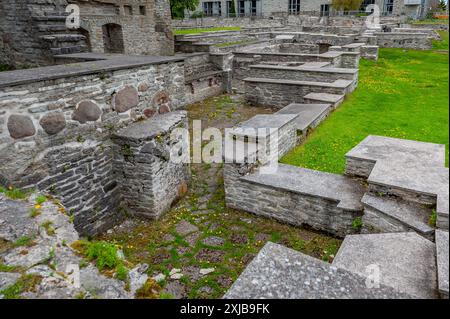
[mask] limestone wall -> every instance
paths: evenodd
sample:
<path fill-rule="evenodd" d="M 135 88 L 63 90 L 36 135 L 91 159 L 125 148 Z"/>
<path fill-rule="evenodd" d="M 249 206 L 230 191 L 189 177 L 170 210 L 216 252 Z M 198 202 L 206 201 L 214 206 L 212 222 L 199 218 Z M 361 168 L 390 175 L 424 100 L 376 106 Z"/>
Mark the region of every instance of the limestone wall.
<path fill-rule="evenodd" d="M 392 32 L 378 32 L 374 34 L 377 38 L 377 45 L 382 48 L 399 48 L 412 49 L 427 50 L 432 48 L 432 40 L 427 34 L 423 33 L 414 33 Z"/>
<path fill-rule="evenodd" d="M 54 78 L 48 75 L 50 71 L 48 68 L 10 72 L 11 79 L 23 73 L 39 72 L 43 79 L 21 84 L 8 84 L 3 81 L 0 85 L 0 179 L 6 183 L 25 188 L 36 187 L 41 190 L 50 192 L 62 200 L 64 205 L 74 214 L 77 230 L 84 234 L 95 234 L 108 228 L 121 218 L 117 214 L 117 186 L 112 177 L 112 153 L 110 139 L 112 133 L 134 121 L 177 109 L 186 104 L 184 93 L 184 70 L 183 61 L 167 63 L 142 65 L 138 67 L 125 67 L 109 70 L 88 71 L 84 74 Z M 69 66 L 54 67 L 50 70 L 66 70 Z M 91 62 L 84 65 L 94 65 L 101 62 Z M 106 61 L 109 65 L 114 62 Z"/>

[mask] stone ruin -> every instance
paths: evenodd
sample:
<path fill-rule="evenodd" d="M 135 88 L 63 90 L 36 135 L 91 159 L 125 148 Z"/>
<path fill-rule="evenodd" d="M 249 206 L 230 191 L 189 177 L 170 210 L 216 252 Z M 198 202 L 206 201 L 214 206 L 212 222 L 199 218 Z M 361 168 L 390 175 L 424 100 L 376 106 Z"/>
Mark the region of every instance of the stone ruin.
<path fill-rule="evenodd" d="M 168 2 L 162 0 L 134 1 L 131 6 L 123 1 L 39 1 L 2 1 L 0 8 L 8 13 L 9 19 L 0 21 L 0 63 L 14 66 L 39 65 L 43 67 L 0 73 L 0 185 L 39 190 L 54 196 L 74 219 L 74 226 L 57 216 L 58 207 L 47 204 L 46 217 L 55 220 L 57 238 L 41 237 L 34 253 L 20 262 L 46 277 L 49 270 L 41 265 L 55 244 L 76 240 L 79 235 L 98 235 L 125 220 L 124 208 L 131 214 L 152 219 L 161 217 L 178 198 L 186 193 L 190 175 L 189 164 L 173 164 L 168 160 L 172 141 L 168 138 L 175 128 L 188 127 L 185 106 L 225 92 L 242 94 L 249 103 L 279 109 L 275 114 L 258 116 L 238 125 L 227 138 L 257 144 L 274 142 L 269 133 L 261 139 L 241 133 L 243 128 L 277 128 L 279 135 L 279 152 L 258 163 L 244 164 L 228 163 L 223 166 L 227 206 L 298 226 L 304 225 L 346 239 L 331 265 L 275 244 L 268 243 L 228 292 L 224 298 L 427 298 L 448 297 L 448 169 L 444 167 L 445 149 L 440 145 L 375 136 L 369 136 L 346 155 L 346 174 L 338 175 L 280 164 L 276 175 L 258 174 L 267 162 L 278 159 L 304 140 L 358 85 L 360 59 L 378 60 L 378 47 L 427 49 L 438 35 L 431 29 L 421 30 L 384 18 L 383 29 L 368 29 L 358 20 L 350 25 L 330 20 L 326 23 L 292 16 L 279 26 L 277 20 L 252 28 L 172 37 L 168 23 Z M 31 203 L 18 204 L 0 196 L 0 238 L 15 240 L 37 226 L 26 219 Z M 99 282 L 97 295 L 104 298 L 132 298 L 124 288 L 91 269 L 82 273 L 83 288 Z M 74 30 L 65 28 L 66 4 L 78 4 L 82 12 L 81 28 Z M 367 267 L 376 263 L 383 274 L 378 288 L 368 289 L 366 285 Z M 38 294 L 47 298 L 61 296 L 50 285 Z M 62 293 L 73 297 L 76 292 L 61 279 Z M 17 261 L 18 249 L 3 256 L 12 262 Z M 57 254 L 68 255 L 67 260 L 76 260 L 76 256 L 62 248 Z M 15 223 L 11 210 L 18 211 L 24 223 Z M 431 214 L 437 215 L 437 227 L 430 226 L 428 220 Z M 139 281 L 142 269 L 133 269 Z M 354 221 L 361 221 L 362 228 L 356 230 Z M 17 279 L 12 275 L 6 281 L 10 283 Z M 11 21 L 18 22 L 13 31 Z"/>

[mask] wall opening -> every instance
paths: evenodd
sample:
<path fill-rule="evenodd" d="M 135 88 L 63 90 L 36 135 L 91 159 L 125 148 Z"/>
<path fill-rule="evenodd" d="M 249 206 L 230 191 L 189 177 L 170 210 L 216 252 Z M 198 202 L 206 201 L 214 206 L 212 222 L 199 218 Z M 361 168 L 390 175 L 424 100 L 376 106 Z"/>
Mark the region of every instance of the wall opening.
<path fill-rule="evenodd" d="M 92 52 L 92 49 L 90 36 L 89 31 L 83 28 L 79 28 L 78 31 L 81 35 L 85 36 L 85 42 L 87 47 L 87 51 L 89 52 Z"/>
<path fill-rule="evenodd" d="M 124 45 L 122 28 L 119 24 L 109 23 L 111 24 L 106 24 L 102 26 L 103 31 L 104 51 L 106 53 L 124 53 Z"/>

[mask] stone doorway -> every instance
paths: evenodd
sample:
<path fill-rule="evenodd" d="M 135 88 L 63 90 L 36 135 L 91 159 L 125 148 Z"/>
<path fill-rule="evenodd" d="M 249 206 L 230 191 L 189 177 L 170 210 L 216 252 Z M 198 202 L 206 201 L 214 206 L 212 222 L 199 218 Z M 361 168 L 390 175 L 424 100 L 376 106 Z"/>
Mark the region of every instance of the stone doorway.
<path fill-rule="evenodd" d="M 104 53 L 125 53 L 122 28 L 119 24 L 110 23 L 102 26 L 103 31 Z"/>

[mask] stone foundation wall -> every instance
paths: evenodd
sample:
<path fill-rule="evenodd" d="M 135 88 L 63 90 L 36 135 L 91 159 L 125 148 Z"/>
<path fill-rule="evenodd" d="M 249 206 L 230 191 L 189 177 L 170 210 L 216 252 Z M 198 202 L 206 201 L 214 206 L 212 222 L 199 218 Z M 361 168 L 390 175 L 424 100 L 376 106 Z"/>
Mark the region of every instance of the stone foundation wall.
<path fill-rule="evenodd" d="M 333 94 L 344 94 L 345 89 L 341 89 L 339 88 L 302 85 L 292 85 L 285 83 L 266 83 L 245 81 L 245 87 L 246 97 L 247 101 L 255 105 L 269 106 L 278 108 L 282 108 L 292 103 L 305 103 L 304 96 L 312 92 L 317 92 Z"/>
<path fill-rule="evenodd" d="M 346 162 L 345 175 L 352 177 L 357 177 L 365 179 L 368 179 L 376 163 L 376 162 L 372 161 L 357 159 L 346 157 Z"/>
<path fill-rule="evenodd" d="M 112 207 L 118 208 L 117 201 L 116 187 L 112 179 L 112 153 L 109 141 L 112 133 L 136 120 L 152 117 L 159 113 L 163 114 L 181 107 L 187 103 L 184 94 L 184 67 L 183 62 L 168 63 L 147 65 L 110 71 L 99 71 L 84 75 L 69 76 L 15 85 L 2 84 L 0 88 L 0 178 L 4 183 L 26 188 L 36 187 L 54 193 L 74 215 L 76 228 L 83 234 L 95 234 L 108 228 L 121 218 Z M 28 72 L 32 70 L 26 70 L 14 72 Z"/>
<path fill-rule="evenodd" d="M 262 78 L 279 79 L 302 81 L 323 82 L 333 83 L 337 80 L 341 79 L 350 80 L 357 82 L 358 80 L 358 73 L 339 73 L 339 71 L 333 72 L 331 68 L 327 68 L 327 72 L 323 71 L 321 72 L 319 67 L 317 70 L 302 71 L 297 69 L 275 68 L 251 68 L 247 74 L 248 77 Z"/>
<path fill-rule="evenodd" d="M 427 34 L 415 33 L 398 33 L 388 32 L 384 33 L 380 32 L 375 34 L 377 38 L 377 46 L 384 48 L 401 48 L 410 49 L 427 50 L 432 48 L 432 40 Z"/>
<path fill-rule="evenodd" d="M 189 164 L 176 163 L 171 160 L 171 150 L 173 145 L 182 142 L 181 138 L 174 140 L 170 135 L 175 128 L 188 128 L 187 113 L 183 111 L 175 111 L 143 122 L 139 122 L 121 130 L 113 136 L 114 145 L 114 169 L 122 197 L 122 204 L 130 213 L 153 219 L 157 219 L 171 207 L 172 203 L 186 192 L 190 175 Z"/>
<path fill-rule="evenodd" d="M 304 195 L 258 184 L 248 182 L 242 179 L 248 171 L 239 165 L 231 164 L 225 164 L 224 171 L 226 198 L 227 207 L 242 210 L 278 220 L 296 226 L 301 226 L 305 224 L 318 230 L 326 231 L 335 235 L 341 237 L 353 232 L 351 225 L 355 218 L 360 217 L 362 213 L 347 211 L 337 208 L 337 203 L 326 199 Z"/>
<path fill-rule="evenodd" d="M 197 28 L 199 27 L 203 28 L 214 27 L 247 27 L 251 28 L 260 27 L 283 27 L 283 19 L 275 19 L 253 18 L 232 18 L 210 17 L 203 17 L 205 18 L 192 19 L 172 20 L 172 27 L 176 29 L 191 28 Z"/>

